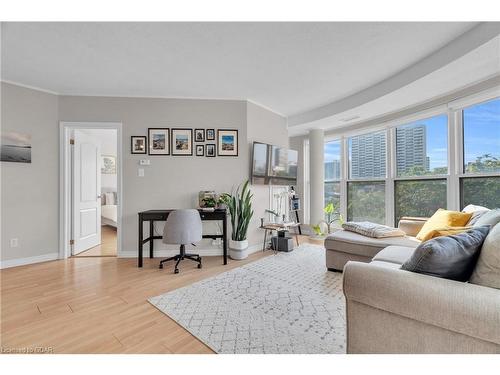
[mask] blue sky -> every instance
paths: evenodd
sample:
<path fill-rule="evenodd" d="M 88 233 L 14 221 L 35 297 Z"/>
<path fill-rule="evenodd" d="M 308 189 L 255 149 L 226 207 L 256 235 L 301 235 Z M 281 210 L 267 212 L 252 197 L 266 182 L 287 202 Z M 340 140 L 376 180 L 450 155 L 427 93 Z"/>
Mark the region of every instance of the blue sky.
<path fill-rule="evenodd" d="M 479 156 L 486 154 L 490 154 L 500 158 L 500 99 L 496 99 L 482 104 L 464 109 L 464 131 L 466 163 L 474 160 Z M 421 120 L 411 123 L 405 126 L 425 124 L 427 136 L 427 154 L 430 158 L 430 169 L 447 166 L 447 115 L 441 115 L 432 118 Z M 338 141 L 330 142 L 325 145 L 325 162 L 333 160 L 339 160 L 340 156 L 340 144 Z"/>

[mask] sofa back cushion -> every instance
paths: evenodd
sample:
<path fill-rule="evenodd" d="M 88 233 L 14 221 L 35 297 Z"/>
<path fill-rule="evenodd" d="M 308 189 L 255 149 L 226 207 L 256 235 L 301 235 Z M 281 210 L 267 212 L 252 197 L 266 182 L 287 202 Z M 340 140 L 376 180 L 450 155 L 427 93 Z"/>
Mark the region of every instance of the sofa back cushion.
<path fill-rule="evenodd" d="M 425 223 L 422 228 L 419 232 L 416 237 L 419 240 L 423 241 L 423 239 L 427 237 L 428 233 L 432 231 L 437 229 L 441 229 L 451 227 L 464 227 L 470 219 L 472 217 L 472 213 L 466 213 L 455 211 L 451 211 L 442 209 L 438 209 Z"/>
<path fill-rule="evenodd" d="M 475 267 L 483 243 L 489 231 L 490 226 L 481 226 L 456 235 L 438 237 L 422 243 L 416 248 L 412 256 L 402 265 L 401 269 L 413 272 L 460 281 L 468 281 Z"/>
<path fill-rule="evenodd" d="M 494 288 L 500 289 L 500 224 L 498 224 L 491 229 L 483 244 L 479 258 L 470 280 L 471 283 Z"/>
<path fill-rule="evenodd" d="M 490 225 L 492 228 L 497 225 L 500 221 L 500 209 L 496 208 L 485 213 L 480 217 L 478 219 L 474 225 L 475 227 L 477 226 Z"/>
<path fill-rule="evenodd" d="M 463 208 L 462 212 L 467 213 L 472 213 L 472 216 L 467 224 L 467 226 L 471 226 L 475 225 L 478 219 L 483 215 L 489 211 L 491 210 L 486 207 L 475 205 L 470 204 Z"/>

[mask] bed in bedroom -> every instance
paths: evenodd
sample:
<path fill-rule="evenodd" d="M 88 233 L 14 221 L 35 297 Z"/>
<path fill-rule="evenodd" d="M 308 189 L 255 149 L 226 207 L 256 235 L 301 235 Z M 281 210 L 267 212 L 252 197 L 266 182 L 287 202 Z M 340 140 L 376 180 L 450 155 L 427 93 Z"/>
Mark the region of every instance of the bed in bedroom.
<path fill-rule="evenodd" d="M 108 225 L 117 228 L 117 197 L 115 191 L 103 191 L 102 194 L 101 217 L 101 225 Z"/>

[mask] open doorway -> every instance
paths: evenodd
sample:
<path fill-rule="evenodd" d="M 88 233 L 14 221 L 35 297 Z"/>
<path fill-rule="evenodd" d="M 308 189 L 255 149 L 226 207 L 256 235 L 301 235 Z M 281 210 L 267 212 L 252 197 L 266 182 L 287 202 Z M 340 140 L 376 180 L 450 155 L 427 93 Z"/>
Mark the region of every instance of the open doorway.
<path fill-rule="evenodd" d="M 116 257 L 120 249 L 121 197 L 121 124 L 97 123 L 66 123 L 61 123 L 61 132 L 63 144 L 62 153 L 62 188 L 64 189 L 62 209 L 63 213 L 61 224 L 63 235 L 61 240 L 63 244 L 61 258 L 73 257 Z"/>

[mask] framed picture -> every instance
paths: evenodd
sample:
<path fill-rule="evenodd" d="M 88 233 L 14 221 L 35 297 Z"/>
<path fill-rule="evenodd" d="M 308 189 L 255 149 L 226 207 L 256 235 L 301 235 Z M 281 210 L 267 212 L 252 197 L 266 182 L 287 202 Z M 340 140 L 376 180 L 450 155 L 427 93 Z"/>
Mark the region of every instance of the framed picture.
<path fill-rule="evenodd" d="M 204 142 L 205 140 L 205 130 L 203 129 L 195 129 L 194 133 L 195 135 L 195 142 Z"/>
<path fill-rule="evenodd" d="M 1 131 L 1 155 L 0 157 L 1 161 L 10 162 L 31 163 L 31 135 L 15 132 L 5 132 Z"/>
<path fill-rule="evenodd" d="M 193 143 L 193 129 L 172 128 L 172 155 L 181 156 L 188 156 L 193 155 L 193 149 L 192 151 Z"/>
<path fill-rule="evenodd" d="M 209 141 L 214 141 L 215 139 L 215 129 L 206 129 L 206 140 Z"/>
<path fill-rule="evenodd" d="M 206 157 L 215 157 L 215 144 L 206 144 Z"/>
<path fill-rule="evenodd" d="M 148 154 L 151 155 L 170 155 L 170 147 L 169 128 L 148 128 L 148 137 L 149 141 Z"/>
<path fill-rule="evenodd" d="M 146 136 L 131 136 L 131 153 L 134 154 L 147 154 L 146 150 L 147 138 Z"/>
<path fill-rule="evenodd" d="M 101 174 L 116 174 L 116 157 L 112 155 L 102 155 L 101 158 Z"/>
<path fill-rule="evenodd" d="M 218 156 L 238 156 L 238 130 L 230 129 L 217 129 L 217 135 L 218 141 L 217 139 L 218 149 Z"/>
<path fill-rule="evenodd" d="M 204 154 L 205 146 L 203 145 L 196 145 L 196 156 L 204 156 L 205 152 Z"/>

